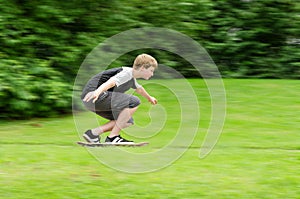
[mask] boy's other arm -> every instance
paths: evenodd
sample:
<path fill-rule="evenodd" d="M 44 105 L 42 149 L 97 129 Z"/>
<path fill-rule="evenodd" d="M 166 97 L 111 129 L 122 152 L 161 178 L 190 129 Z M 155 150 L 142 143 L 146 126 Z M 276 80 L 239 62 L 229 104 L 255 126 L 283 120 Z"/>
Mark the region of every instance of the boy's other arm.
<path fill-rule="evenodd" d="M 95 102 L 98 98 L 100 94 L 108 90 L 116 85 L 116 81 L 112 78 L 111 78 L 106 82 L 104 83 L 94 91 L 87 93 L 83 100 L 83 101 L 87 102 L 93 99 L 93 103 L 95 103 Z"/>
<path fill-rule="evenodd" d="M 147 99 L 150 103 L 154 105 L 158 103 L 157 102 L 156 98 L 153 97 L 149 95 L 147 91 L 142 87 L 138 88 L 134 91 L 137 93 L 141 95 Z"/>

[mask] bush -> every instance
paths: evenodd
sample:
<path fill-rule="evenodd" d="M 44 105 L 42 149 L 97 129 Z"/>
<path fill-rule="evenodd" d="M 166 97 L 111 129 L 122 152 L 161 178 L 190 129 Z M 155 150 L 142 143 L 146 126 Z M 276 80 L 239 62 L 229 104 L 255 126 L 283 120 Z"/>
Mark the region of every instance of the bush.
<path fill-rule="evenodd" d="M 1 102 L 0 106 L 1 112 L 1 118 L 25 118 L 41 116 L 47 117 L 56 115 L 58 114 L 70 112 L 71 96 L 72 85 L 70 85 L 62 80 L 64 75 L 50 68 L 47 61 L 32 59 L 30 63 L 23 61 L 4 59 L 1 64 L 0 85 L 1 83 L 0 92 L 0 98 Z"/>

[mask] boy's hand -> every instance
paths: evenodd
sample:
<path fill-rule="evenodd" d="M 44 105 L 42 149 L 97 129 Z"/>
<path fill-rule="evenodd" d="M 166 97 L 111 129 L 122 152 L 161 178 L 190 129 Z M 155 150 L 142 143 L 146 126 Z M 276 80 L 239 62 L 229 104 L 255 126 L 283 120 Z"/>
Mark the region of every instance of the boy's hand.
<path fill-rule="evenodd" d="M 150 97 L 148 101 L 153 105 L 156 105 L 157 103 L 157 99 L 151 96 Z"/>
<path fill-rule="evenodd" d="M 98 99 L 99 95 L 96 91 L 92 91 L 92 92 L 87 93 L 85 96 L 83 100 L 84 102 L 88 102 L 93 99 L 93 103 L 96 103 L 94 102 Z"/>

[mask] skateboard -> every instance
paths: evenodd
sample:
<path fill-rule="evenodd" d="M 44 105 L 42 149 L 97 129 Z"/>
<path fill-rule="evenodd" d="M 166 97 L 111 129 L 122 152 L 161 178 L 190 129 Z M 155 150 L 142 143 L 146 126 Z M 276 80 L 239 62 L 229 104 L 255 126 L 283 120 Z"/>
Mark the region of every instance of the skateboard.
<path fill-rule="evenodd" d="M 89 147 L 109 147 L 114 146 L 131 147 L 138 147 L 145 146 L 149 144 L 148 142 L 131 143 L 91 143 L 79 141 L 76 143 L 82 146 Z"/>

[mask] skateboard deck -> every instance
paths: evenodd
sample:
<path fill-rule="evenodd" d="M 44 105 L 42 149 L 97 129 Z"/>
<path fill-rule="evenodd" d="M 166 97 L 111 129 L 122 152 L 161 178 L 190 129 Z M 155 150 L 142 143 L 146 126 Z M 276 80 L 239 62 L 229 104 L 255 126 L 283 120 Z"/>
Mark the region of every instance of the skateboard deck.
<path fill-rule="evenodd" d="M 91 143 L 79 141 L 76 143 L 82 146 L 89 147 L 107 147 L 114 146 L 131 147 L 139 147 L 144 146 L 150 144 L 147 142 L 131 143 Z"/>

